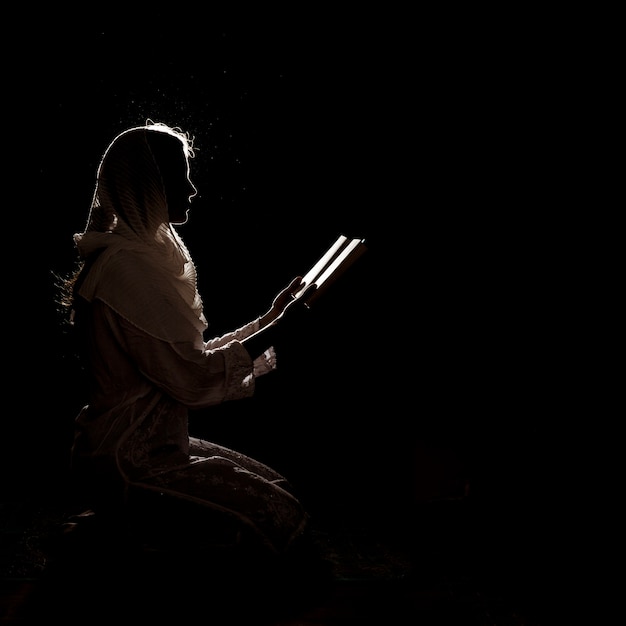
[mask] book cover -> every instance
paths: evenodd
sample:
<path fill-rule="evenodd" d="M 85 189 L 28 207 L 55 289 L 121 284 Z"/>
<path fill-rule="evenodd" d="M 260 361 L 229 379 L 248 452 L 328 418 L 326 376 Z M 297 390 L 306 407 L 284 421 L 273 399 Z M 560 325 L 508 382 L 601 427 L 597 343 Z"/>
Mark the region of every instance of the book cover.
<path fill-rule="evenodd" d="M 347 237 L 341 233 L 335 241 L 303 277 L 301 286 L 298 291 L 294 293 L 294 299 L 302 296 L 310 285 L 315 285 L 315 289 L 306 296 L 305 306 L 310 307 L 328 288 L 332 284 L 367 250 L 364 239 Z"/>

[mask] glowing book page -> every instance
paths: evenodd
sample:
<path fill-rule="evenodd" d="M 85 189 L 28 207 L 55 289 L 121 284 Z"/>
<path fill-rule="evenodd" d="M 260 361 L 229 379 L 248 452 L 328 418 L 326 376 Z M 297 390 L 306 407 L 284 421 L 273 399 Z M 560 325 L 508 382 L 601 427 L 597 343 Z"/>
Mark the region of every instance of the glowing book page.
<path fill-rule="evenodd" d="M 303 276 L 302 285 L 294 295 L 295 299 L 301 296 L 309 285 L 315 285 L 315 289 L 306 297 L 306 305 L 310 306 L 325 290 L 331 284 L 340 276 L 365 252 L 366 248 L 363 239 L 355 238 L 349 238 L 340 234 L 337 239 L 308 272 Z"/>

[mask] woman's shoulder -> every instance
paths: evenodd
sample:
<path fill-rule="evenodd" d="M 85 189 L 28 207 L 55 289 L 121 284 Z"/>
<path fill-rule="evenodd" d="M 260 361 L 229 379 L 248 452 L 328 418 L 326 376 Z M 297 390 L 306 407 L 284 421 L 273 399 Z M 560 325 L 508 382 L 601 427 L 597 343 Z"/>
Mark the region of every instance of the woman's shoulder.
<path fill-rule="evenodd" d="M 94 261 L 86 277 L 84 286 L 96 297 L 106 295 L 123 293 L 125 297 L 144 297 L 162 280 L 162 276 L 155 264 L 139 251 L 124 247 L 117 248 L 105 248 Z"/>
<path fill-rule="evenodd" d="M 131 275 L 142 275 L 143 271 L 149 273 L 157 268 L 159 264 L 157 259 L 151 256 L 141 249 L 130 247 L 111 247 L 104 251 L 99 260 L 108 271 Z"/>

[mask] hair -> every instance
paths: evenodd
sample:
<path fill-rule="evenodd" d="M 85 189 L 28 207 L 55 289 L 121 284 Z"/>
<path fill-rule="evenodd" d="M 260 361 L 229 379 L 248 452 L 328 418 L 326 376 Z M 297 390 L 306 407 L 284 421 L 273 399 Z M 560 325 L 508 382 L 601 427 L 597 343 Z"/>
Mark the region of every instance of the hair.
<path fill-rule="evenodd" d="M 179 127 L 172 127 L 166 124 L 159 122 L 154 122 L 148 119 L 145 125 L 137 128 L 152 131 L 162 132 L 177 138 L 182 143 L 185 154 L 188 158 L 194 158 L 196 150 L 194 146 L 194 137 Z"/>
<path fill-rule="evenodd" d="M 118 134 L 110 143 L 104 153 L 98 166 L 96 187 L 92 199 L 90 215 L 98 201 L 98 185 L 102 172 L 106 169 L 109 159 L 117 157 L 118 150 L 124 150 L 125 137 L 132 133 L 144 132 L 158 170 L 160 161 L 161 163 L 175 140 L 181 147 L 186 158 L 190 159 L 195 157 L 194 137 L 180 128 L 148 119 L 145 125 L 130 128 Z M 78 258 L 73 269 L 66 277 L 56 276 L 57 297 L 56 302 L 67 321 L 71 322 L 71 314 L 68 318 L 66 314 L 72 310 L 78 285 L 86 264 L 89 263 L 89 259 Z M 93 224 L 88 224 L 87 228 L 94 228 Z M 95 229 L 99 229 L 102 225 L 98 225 Z"/>

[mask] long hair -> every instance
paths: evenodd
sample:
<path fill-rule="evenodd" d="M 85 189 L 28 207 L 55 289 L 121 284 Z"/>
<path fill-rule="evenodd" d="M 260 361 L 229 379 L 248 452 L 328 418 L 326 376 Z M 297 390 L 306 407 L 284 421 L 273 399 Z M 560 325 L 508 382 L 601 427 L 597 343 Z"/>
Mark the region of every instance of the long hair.
<path fill-rule="evenodd" d="M 163 153 L 163 149 L 181 149 L 187 159 L 194 158 L 195 152 L 193 137 L 178 127 L 148 120 L 146 124 L 125 130 L 117 135 L 105 150 L 97 170 L 96 183 L 84 232 L 73 235 L 77 246 L 87 233 L 116 233 L 130 239 L 161 245 L 165 253 L 180 253 L 185 261 L 189 261 L 189 255 L 169 223 L 164 183 L 158 156 Z M 72 322 L 72 310 L 78 289 L 102 247 L 91 250 L 81 250 L 72 272 L 64 277 L 57 276 L 57 304 L 66 314 L 66 321 Z"/>

